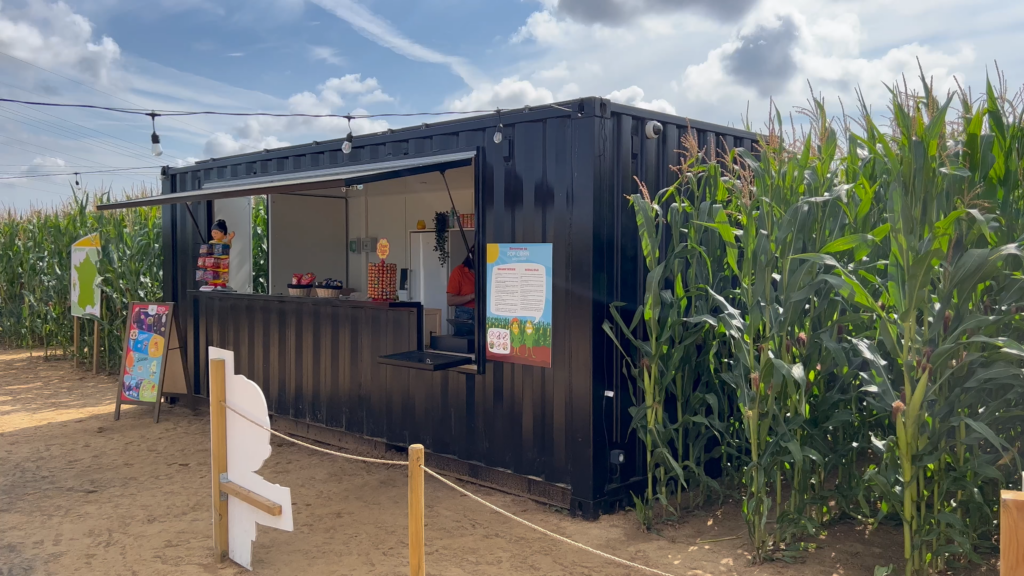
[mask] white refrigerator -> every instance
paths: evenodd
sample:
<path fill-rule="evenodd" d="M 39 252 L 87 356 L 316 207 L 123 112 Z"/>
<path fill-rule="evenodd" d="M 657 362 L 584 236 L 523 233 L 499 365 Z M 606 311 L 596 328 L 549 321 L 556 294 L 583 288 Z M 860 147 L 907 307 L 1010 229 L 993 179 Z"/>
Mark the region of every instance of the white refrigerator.
<path fill-rule="evenodd" d="M 433 250 L 435 243 L 435 235 L 433 230 L 411 231 L 411 247 L 410 296 L 411 300 L 421 302 L 424 308 L 435 308 L 441 310 L 442 318 L 441 332 L 449 335 L 451 328 L 445 320 L 448 316 L 448 312 L 446 292 L 449 274 L 449 268 L 440 264 L 438 257 L 438 253 Z"/>

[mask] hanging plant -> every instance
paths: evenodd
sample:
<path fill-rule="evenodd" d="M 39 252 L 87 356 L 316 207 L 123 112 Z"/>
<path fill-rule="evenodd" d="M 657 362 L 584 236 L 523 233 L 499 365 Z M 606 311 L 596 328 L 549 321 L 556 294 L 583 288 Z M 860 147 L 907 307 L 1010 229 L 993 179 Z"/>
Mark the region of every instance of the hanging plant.
<path fill-rule="evenodd" d="M 444 266 L 447 264 L 449 256 L 447 243 L 448 221 L 448 212 L 436 212 L 434 219 L 435 242 L 434 251 L 438 253 L 438 258 L 441 265 Z"/>

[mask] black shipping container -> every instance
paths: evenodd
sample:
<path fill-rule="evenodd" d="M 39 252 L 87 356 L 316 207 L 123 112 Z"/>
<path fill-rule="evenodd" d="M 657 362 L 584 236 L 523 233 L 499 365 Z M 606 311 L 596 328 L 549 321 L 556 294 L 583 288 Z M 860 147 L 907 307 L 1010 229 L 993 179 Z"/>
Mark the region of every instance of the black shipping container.
<path fill-rule="evenodd" d="M 755 148 L 756 134 L 613 103 L 598 97 L 572 101 L 355 137 L 350 154 L 342 152 L 343 139 L 240 155 L 167 170 L 162 194 L 154 203 L 164 203 L 164 300 L 178 302 L 193 386 L 197 395 L 206 393 L 206 347 L 211 345 L 235 350 L 237 370 L 262 386 L 276 425 L 288 431 L 332 442 L 331 430 L 396 448 L 423 443 L 434 466 L 470 479 L 568 508 L 588 518 L 614 508 L 645 488 L 643 453 L 629 427 L 630 385 L 622 371 L 622 358 L 602 328 L 612 302 L 626 302 L 628 317 L 641 301 L 645 276 L 635 222 L 625 196 L 637 191 L 636 177 L 654 191 L 673 184 L 682 136 L 690 129 L 706 149 Z M 202 191 L 269 177 L 302 177 L 345 167 L 457 153 L 472 154 L 476 173 L 477 217 L 475 250 L 479 253 L 487 243 L 553 243 L 553 333 L 551 369 L 496 362 L 480 363 L 480 369 L 420 370 L 379 363 L 378 356 L 418 348 L 415 308 L 355 306 L 284 297 L 190 292 L 201 239 L 196 232 L 211 227 L 212 203 Z M 483 274 L 477 274 L 477 301 L 486 302 Z M 611 464 L 611 450 L 625 451 L 625 465 Z M 197 201 L 178 204 L 175 195 L 195 193 Z M 500 121 L 503 138 L 494 142 Z"/>

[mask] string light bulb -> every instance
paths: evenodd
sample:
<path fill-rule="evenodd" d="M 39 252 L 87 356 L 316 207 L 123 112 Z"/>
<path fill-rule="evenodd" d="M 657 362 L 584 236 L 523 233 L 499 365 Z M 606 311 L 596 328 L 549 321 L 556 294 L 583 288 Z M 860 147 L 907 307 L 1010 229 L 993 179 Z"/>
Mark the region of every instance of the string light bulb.
<path fill-rule="evenodd" d="M 75 175 L 75 185 L 76 187 L 80 187 L 79 177 L 79 173 L 76 172 L 74 175 Z"/>
<path fill-rule="evenodd" d="M 151 136 L 152 150 L 151 148 L 152 155 L 158 157 L 163 154 L 160 138 L 155 129 L 155 119 L 157 115 L 155 112 L 150 112 L 152 113 L 148 114 L 151 118 L 153 129 Z"/>
<path fill-rule="evenodd" d="M 348 127 L 349 129 L 344 142 L 342 145 L 342 150 L 344 154 L 349 154 L 352 150 L 353 135 L 351 125 L 351 117 L 345 117 L 348 121 Z"/>

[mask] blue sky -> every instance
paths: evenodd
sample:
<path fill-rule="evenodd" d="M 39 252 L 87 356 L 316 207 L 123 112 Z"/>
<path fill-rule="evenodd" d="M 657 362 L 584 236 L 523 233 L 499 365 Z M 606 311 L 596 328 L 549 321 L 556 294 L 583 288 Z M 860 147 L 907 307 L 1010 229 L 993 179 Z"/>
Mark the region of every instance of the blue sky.
<path fill-rule="evenodd" d="M 807 101 L 807 81 L 833 101 L 851 102 L 858 85 L 876 110 L 885 111 L 885 83 L 916 74 L 918 57 L 939 90 L 954 88 L 954 78 L 979 90 L 996 59 L 1012 85 L 1024 84 L 1024 55 L 1005 48 L 1021 44 L 1024 3 L 976 0 L 968 10 L 957 0 L 557 0 L 66 0 L 0 0 L 0 98 L 134 107 L 288 112 L 375 113 L 506 108 L 592 95 L 708 121 L 737 124 L 749 105 L 755 127 L 765 120 L 770 97 L 786 112 Z M 132 173 L 81 174 L 77 180 L 88 189 L 108 187 L 118 194 L 126 188 L 155 185 L 156 166 L 342 136 L 348 129 L 344 121 L 216 118 L 158 119 L 165 155 L 156 159 L 149 154 L 149 120 L 93 111 L 34 109 L 0 103 L 0 204 L 21 209 L 57 202 L 69 195 L 76 177 L 59 174 L 133 167 Z M 354 122 L 357 134 L 403 125 L 403 121 L 376 119 Z"/>

